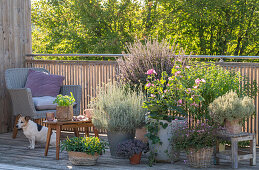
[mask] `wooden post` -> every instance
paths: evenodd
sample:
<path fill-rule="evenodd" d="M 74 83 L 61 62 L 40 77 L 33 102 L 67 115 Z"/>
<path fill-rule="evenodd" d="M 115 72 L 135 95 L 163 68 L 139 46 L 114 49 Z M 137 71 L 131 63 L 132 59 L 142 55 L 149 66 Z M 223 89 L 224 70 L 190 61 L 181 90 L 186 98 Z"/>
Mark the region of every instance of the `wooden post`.
<path fill-rule="evenodd" d="M 233 137 L 231 140 L 231 147 L 232 153 L 231 151 L 232 155 L 232 167 L 233 169 L 237 169 L 238 167 L 238 143 Z"/>
<path fill-rule="evenodd" d="M 0 0 L 0 62 L 0 122 L 0 133 L 8 132 L 13 126 L 11 106 L 10 98 L 7 91 L 5 87 L 5 83 L 4 74 L 6 69 L 11 68 L 20 67 L 24 67 L 26 53 L 31 53 L 31 5 L 30 0 Z"/>

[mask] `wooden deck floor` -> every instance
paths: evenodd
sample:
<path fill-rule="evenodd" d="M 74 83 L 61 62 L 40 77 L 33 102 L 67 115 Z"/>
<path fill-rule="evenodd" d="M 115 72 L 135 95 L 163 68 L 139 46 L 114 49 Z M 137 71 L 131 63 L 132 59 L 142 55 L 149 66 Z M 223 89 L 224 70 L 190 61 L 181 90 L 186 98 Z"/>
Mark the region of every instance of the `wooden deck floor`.
<path fill-rule="evenodd" d="M 34 150 L 30 150 L 26 148 L 29 144 L 28 140 L 24 136 L 20 130 L 16 139 L 11 139 L 11 133 L 0 134 L 0 169 L 8 170 L 11 169 L 19 170 L 44 169 L 63 169 L 61 170 L 70 169 L 116 169 L 120 170 L 133 169 L 155 169 L 159 170 L 174 169 L 193 169 L 186 166 L 182 160 L 174 164 L 158 163 L 152 167 L 148 167 L 146 156 L 142 159 L 140 165 L 130 165 L 129 160 L 125 159 L 115 159 L 110 156 L 109 150 L 103 155 L 99 159 L 97 165 L 89 167 L 87 166 L 73 166 L 69 163 L 67 153 L 63 151 L 60 155 L 60 160 L 55 160 L 55 148 L 50 146 L 49 152 L 47 157 L 44 156 L 44 145 L 37 145 L 37 148 Z M 259 169 L 259 162 L 257 158 L 257 166 L 249 166 L 249 160 L 240 162 L 239 165 L 240 169 Z M 223 161 L 220 165 L 214 166 L 214 165 L 209 169 L 231 169 L 231 163 Z M 107 136 L 103 135 L 100 137 L 107 141 Z M 68 134 L 62 134 L 64 138 Z M 257 150 L 257 156 L 259 156 L 259 150 Z"/>

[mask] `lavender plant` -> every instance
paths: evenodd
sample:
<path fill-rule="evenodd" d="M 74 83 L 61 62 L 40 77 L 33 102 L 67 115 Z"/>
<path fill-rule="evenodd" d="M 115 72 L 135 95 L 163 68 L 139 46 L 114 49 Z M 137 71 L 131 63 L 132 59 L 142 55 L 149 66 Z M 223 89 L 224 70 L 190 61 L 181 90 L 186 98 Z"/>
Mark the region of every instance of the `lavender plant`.
<path fill-rule="evenodd" d="M 139 140 L 134 139 L 132 140 L 128 140 L 118 145 L 117 150 L 117 154 L 122 156 L 129 157 L 129 158 L 136 154 L 138 154 L 142 152 L 146 152 L 148 149 L 148 145 Z"/>
<path fill-rule="evenodd" d="M 121 74 L 120 75 L 121 80 L 128 84 L 132 87 L 138 86 L 144 86 L 146 83 L 146 77 L 147 79 L 146 71 L 152 68 L 157 72 L 159 79 L 161 76 L 161 74 L 164 70 L 168 74 L 170 74 L 173 67 L 176 59 L 180 59 L 185 64 L 189 59 L 185 57 L 185 53 L 183 49 L 179 49 L 179 51 L 176 51 L 177 47 L 174 42 L 170 47 L 170 41 L 164 39 L 160 42 L 157 40 L 147 39 L 143 44 L 140 40 L 136 40 L 134 43 L 130 43 L 126 45 L 126 50 L 124 57 L 117 60 Z"/>

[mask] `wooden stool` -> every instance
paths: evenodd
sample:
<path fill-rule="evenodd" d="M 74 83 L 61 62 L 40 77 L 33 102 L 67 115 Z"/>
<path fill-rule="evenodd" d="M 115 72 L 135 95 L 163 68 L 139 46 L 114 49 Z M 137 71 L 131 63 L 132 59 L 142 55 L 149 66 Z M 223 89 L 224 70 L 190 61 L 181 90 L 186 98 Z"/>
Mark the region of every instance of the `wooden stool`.
<path fill-rule="evenodd" d="M 216 161 L 217 165 L 219 163 L 219 159 L 224 159 L 233 161 L 232 162 L 232 168 L 238 168 L 238 161 L 241 160 L 250 159 L 250 164 L 251 166 L 255 166 L 256 164 L 256 140 L 255 135 L 256 134 L 243 132 L 239 134 L 227 134 L 226 132 L 224 133 L 220 133 L 217 135 L 218 139 L 222 139 L 224 140 L 231 141 L 231 150 L 227 150 L 225 151 L 219 152 L 219 142 L 217 142 L 216 153 Z M 238 142 L 240 142 L 241 141 L 250 141 L 250 151 L 249 153 L 242 151 L 238 151 Z"/>

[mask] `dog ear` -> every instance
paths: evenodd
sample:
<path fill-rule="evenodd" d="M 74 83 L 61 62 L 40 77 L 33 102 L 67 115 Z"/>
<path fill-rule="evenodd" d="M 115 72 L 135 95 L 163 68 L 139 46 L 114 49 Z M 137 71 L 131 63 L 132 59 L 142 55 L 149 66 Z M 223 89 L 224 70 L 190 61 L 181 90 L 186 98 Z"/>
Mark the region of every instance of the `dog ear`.
<path fill-rule="evenodd" d="M 26 116 L 25 119 L 27 121 L 29 121 L 31 119 L 30 116 Z"/>
<path fill-rule="evenodd" d="M 18 114 L 17 116 L 19 119 L 22 115 L 23 114 Z"/>

